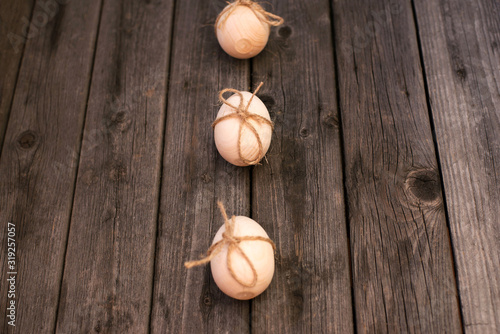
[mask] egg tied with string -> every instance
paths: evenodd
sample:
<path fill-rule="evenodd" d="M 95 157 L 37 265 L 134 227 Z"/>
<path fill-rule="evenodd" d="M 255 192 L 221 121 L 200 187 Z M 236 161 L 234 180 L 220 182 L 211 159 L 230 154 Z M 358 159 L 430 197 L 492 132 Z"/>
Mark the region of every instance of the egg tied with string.
<path fill-rule="evenodd" d="M 268 110 L 262 101 L 255 95 L 263 84 L 262 82 L 257 88 L 254 93 L 232 89 L 225 89 L 220 92 L 219 98 L 223 103 L 213 124 L 214 132 L 214 138 L 217 149 L 223 158 L 227 161 L 237 166 L 246 166 L 258 164 L 268 151 L 272 137 L 273 127 Z M 235 93 L 226 100 L 222 95 L 227 92 Z"/>
<path fill-rule="evenodd" d="M 224 223 L 216 234 L 206 256 L 200 260 L 185 262 L 186 268 L 191 268 L 210 262 L 212 275 L 216 284 L 224 293 L 233 298 L 241 300 L 246 300 L 254 298 L 266 290 L 272 280 L 275 268 L 274 253 L 276 247 L 274 243 L 268 236 L 265 230 L 256 222 L 248 217 L 240 216 L 232 216 L 229 220 L 222 202 L 217 202 L 219 208 L 224 219 Z"/>
<path fill-rule="evenodd" d="M 246 59 L 254 57 L 264 49 L 268 41 L 270 33 L 270 27 L 279 25 L 283 23 L 283 18 L 265 11 L 259 4 L 249 0 L 236 0 L 226 6 L 217 18 L 215 25 L 216 36 L 220 45 L 226 53 L 233 57 L 240 59 Z"/>

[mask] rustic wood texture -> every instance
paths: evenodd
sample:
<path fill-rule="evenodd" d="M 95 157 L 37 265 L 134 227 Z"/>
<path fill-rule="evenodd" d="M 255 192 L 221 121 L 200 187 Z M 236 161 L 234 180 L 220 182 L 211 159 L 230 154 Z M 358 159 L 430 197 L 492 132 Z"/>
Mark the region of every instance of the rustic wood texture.
<path fill-rule="evenodd" d="M 272 12 L 281 14 L 285 20 L 285 25 L 273 29 L 271 39 L 263 53 L 253 60 L 254 82 L 265 81 L 260 94 L 270 109 L 275 122 L 275 131 L 266 161 L 253 169 L 252 215 L 267 231 L 278 247 L 275 276 L 268 290 L 252 302 L 252 333 L 349 333 L 354 331 L 351 296 L 349 246 L 346 227 L 342 167 L 341 145 L 339 131 L 330 13 L 329 1 L 318 0 L 305 2 L 298 1 L 272 1 Z"/>
<path fill-rule="evenodd" d="M 377 332 L 404 332 L 415 333 L 444 332 L 456 333 L 462 331 L 449 236 L 443 205 L 440 180 L 427 108 L 411 2 L 389 1 L 354 1 L 340 0 L 333 3 L 339 74 L 339 82 L 343 136 L 345 145 L 345 169 L 353 267 L 353 278 L 357 327 L 358 333 Z"/>
<path fill-rule="evenodd" d="M 0 82 L 0 155 L 1 157 L 2 146 L 9 113 L 19 70 L 19 65 L 23 54 L 24 48 L 28 35 L 28 28 L 33 6 L 34 0 L 24 1 L 8 0 L 0 2 L 0 71 L 1 75 Z"/>
<path fill-rule="evenodd" d="M 89 332 L 120 333 L 147 333 L 149 322 L 159 193 L 165 110 L 166 82 L 170 49 L 170 34 L 173 11 L 173 1 L 143 2 L 115 0 L 105 2 L 102 15 L 79 167 L 61 293 L 57 331 L 63 333 Z"/>
<path fill-rule="evenodd" d="M 500 3 L 494 0 L 466 1 L 428 1 L 415 1 L 418 25 L 440 158 L 457 269 L 464 328 L 467 333 L 500 333 L 500 118 Z"/>
<path fill-rule="evenodd" d="M 6 310 L 7 297 L 5 284 L 1 283 L 0 318 L 0 328 L 3 333 L 14 330 L 18 333 L 52 333 L 54 329 L 71 206 L 86 103 L 100 10 L 100 1 L 72 2 L 60 7 L 55 16 L 39 29 L 37 35 L 27 41 L 12 104 L 12 110 L 6 134 L 0 165 L 0 219 L 2 223 L 0 263 L 6 264 L 6 231 L 3 227 L 9 222 L 16 224 L 17 260 L 16 300 L 17 308 L 16 328 L 7 325 Z M 33 18 L 43 17 L 44 7 L 35 5 Z M 6 282 L 7 272 L 3 266 L 0 275 L 2 282 Z"/>
<path fill-rule="evenodd" d="M 500 329 L 500 160 L 500 3 L 495 0 L 272 0 L 261 5 L 286 19 L 284 26 L 272 27 L 269 42 L 263 52 L 251 60 L 232 59 L 219 47 L 212 24 L 226 4 L 225 0 L 196 1 L 70 0 L 0 0 L 0 261 L 0 333 L 376 333 L 497 333 Z M 236 301 L 223 294 L 214 283 L 209 265 L 186 269 L 183 262 L 204 256 L 223 221 L 215 201 L 222 200 L 229 215 L 247 215 L 259 222 L 277 245 L 275 277 L 267 291 L 251 301 Z M 252 91 L 263 80 L 264 85 L 257 95 L 267 105 L 276 127 L 266 159 L 258 166 L 242 168 L 227 163 L 216 150 L 211 125 L 219 109 L 218 92 L 226 87 Z M 16 328 L 7 324 L 7 222 L 16 223 Z"/>
<path fill-rule="evenodd" d="M 211 124 L 215 118 L 219 107 L 217 100 L 218 92 L 224 88 L 232 88 L 249 91 L 249 62 L 230 58 L 219 46 L 214 33 L 213 24 L 218 13 L 226 4 L 222 1 L 200 1 L 190 0 L 177 2 L 168 99 L 167 119 L 163 166 L 160 214 L 158 230 L 151 329 L 151 333 L 190 333 L 201 332 L 224 333 L 228 332 L 241 333 L 249 332 L 249 302 L 235 300 L 223 295 L 212 280 L 209 265 L 186 269 L 183 262 L 197 259 L 207 251 L 216 232 L 223 222 L 215 201 L 222 200 L 229 214 L 250 216 L 250 169 L 232 166 L 221 158 L 215 147 Z"/>

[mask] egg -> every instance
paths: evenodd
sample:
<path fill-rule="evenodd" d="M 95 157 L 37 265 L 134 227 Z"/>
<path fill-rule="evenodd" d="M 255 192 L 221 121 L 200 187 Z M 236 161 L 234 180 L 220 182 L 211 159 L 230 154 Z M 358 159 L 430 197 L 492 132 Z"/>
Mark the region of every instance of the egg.
<path fill-rule="evenodd" d="M 272 135 L 273 127 L 268 110 L 262 101 L 256 96 L 249 92 L 243 91 L 233 95 L 226 100 L 219 110 L 214 125 L 214 140 L 218 151 L 225 160 L 237 166 L 245 166 L 257 164 L 262 159 L 269 149 Z M 245 111 L 249 117 L 241 115 Z M 238 110 L 239 106 L 246 110 Z M 242 96 L 243 100 L 243 105 L 240 104 Z M 224 117 L 229 115 L 233 115 L 233 117 Z M 250 106 L 248 104 L 251 98 Z"/>
<path fill-rule="evenodd" d="M 238 0 L 225 7 L 218 17 L 215 24 L 215 28 L 218 41 L 223 50 L 231 56 L 240 59 L 247 59 L 255 56 L 261 52 L 268 42 L 270 31 L 270 25 L 277 25 L 282 24 L 283 19 L 277 16 L 267 12 L 258 4 L 252 1 L 246 0 Z"/>
<path fill-rule="evenodd" d="M 274 259 L 274 251 L 272 243 L 261 240 L 241 240 L 238 245 L 249 261 L 247 261 L 242 254 L 237 249 L 233 249 L 229 254 L 232 269 L 235 275 L 244 285 L 238 282 L 231 274 L 228 268 L 228 250 L 231 246 L 227 244 L 211 259 L 211 269 L 214 280 L 217 285 L 224 293 L 233 298 L 241 300 L 246 300 L 251 299 L 259 295 L 268 287 L 272 280 L 274 273 L 275 266 Z M 248 217 L 240 216 L 234 218 L 234 228 L 233 233 L 234 237 L 256 237 L 269 238 L 264 229 L 256 222 Z M 226 230 L 226 225 L 223 225 L 216 234 L 213 240 L 213 245 L 223 239 L 223 235 Z M 256 276 L 255 277 L 249 262 L 254 266 Z M 255 283 L 251 286 L 255 278 Z"/>

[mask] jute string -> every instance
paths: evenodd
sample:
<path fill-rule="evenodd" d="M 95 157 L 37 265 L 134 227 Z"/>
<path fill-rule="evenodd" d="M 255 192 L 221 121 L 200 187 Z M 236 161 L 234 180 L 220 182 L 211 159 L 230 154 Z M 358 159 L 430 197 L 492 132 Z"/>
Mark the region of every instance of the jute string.
<path fill-rule="evenodd" d="M 253 264 L 241 248 L 239 244 L 243 241 L 261 241 L 268 242 L 272 246 L 274 251 L 276 248 L 274 242 L 268 238 L 257 236 L 235 236 L 234 233 L 235 218 L 234 214 L 229 220 L 222 202 L 218 201 L 217 203 L 224 219 L 225 231 L 222 235 L 222 239 L 210 247 L 207 252 L 207 256 L 200 260 L 196 261 L 185 262 L 185 267 L 190 268 L 204 264 L 209 262 L 223 249 L 225 245 L 228 245 L 227 256 L 227 267 L 232 277 L 241 285 L 247 287 L 253 287 L 256 285 L 258 278 L 257 272 Z M 231 260 L 232 256 L 231 255 L 234 251 L 238 252 L 248 264 L 252 270 L 253 276 L 252 282 L 250 284 L 243 281 L 239 278 L 237 276 L 233 269 Z"/>
<path fill-rule="evenodd" d="M 215 23 L 215 28 L 216 30 L 220 20 L 227 12 L 227 15 L 224 20 L 224 23 L 231 13 L 238 6 L 245 6 L 251 9 L 255 14 L 260 21 L 268 24 L 272 26 L 278 26 L 285 22 L 283 18 L 279 16 L 266 11 L 265 11 L 261 5 L 257 3 L 250 0 L 237 0 L 233 2 L 228 4 L 218 16 Z"/>
<path fill-rule="evenodd" d="M 268 125 L 274 130 L 274 126 L 272 122 L 266 118 L 248 111 L 250 105 L 254 97 L 264 83 L 262 81 L 254 92 L 245 107 L 243 96 L 241 92 L 235 89 L 228 88 L 219 92 L 219 99 L 222 103 L 227 105 L 235 110 L 235 112 L 216 119 L 212 124 L 213 129 L 220 122 L 230 118 L 239 118 L 240 120 L 238 135 L 238 141 L 237 145 L 238 149 L 238 153 L 240 160 L 249 165 L 255 165 L 262 159 L 265 153 L 261 139 L 255 127 L 251 124 L 250 120 L 254 120 L 260 123 L 264 123 Z M 255 136 L 257 140 L 259 148 L 259 156 L 253 160 L 246 159 L 242 154 L 241 149 L 241 140 L 243 128 L 244 124 Z M 227 92 L 231 92 L 238 95 L 240 98 L 240 102 L 238 106 L 235 106 L 227 101 L 222 95 Z"/>

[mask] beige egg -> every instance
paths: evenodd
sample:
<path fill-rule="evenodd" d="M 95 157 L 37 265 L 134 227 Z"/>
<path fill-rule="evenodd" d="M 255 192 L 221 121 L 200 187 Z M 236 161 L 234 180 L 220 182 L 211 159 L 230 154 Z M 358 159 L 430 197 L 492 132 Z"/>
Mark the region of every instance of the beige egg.
<path fill-rule="evenodd" d="M 267 44 L 270 32 L 270 27 L 261 13 L 256 12 L 247 6 L 229 4 L 228 6 L 234 6 L 236 7 L 225 12 L 218 20 L 216 24 L 216 33 L 219 43 L 225 52 L 231 56 L 240 59 L 247 59 L 255 56 L 261 52 Z"/>
<path fill-rule="evenodd" d="M 274 259 L 274 251 L 272 245 L 268 242 L 260 240 L 249 240 L 238 243 L 240 247 L 252 263 L 257 273 L 257 283 L 252 287 L 246 287 L 235 280 L 230 273 L 227 265 L 228 245 L 224 245 L 222 249 L 211 261 L 211 269 L 214 280 L 221 291 L 233 298 L 241 300 L 247 300 L 255 297 L 263 292 L 269 285 L 273 278 L 275 266 Z M 235 217 L 234 236 L 257 236 L 268 238 L 268 236 L 264 229 L 255 221 L 247 217 L 241 216 Z M 250 265 L 237 250 L 233 250 L 230 255 L 231 257 L 231 264 L 234 272 L 243 283 L 250 285 L 254 278 Z M 221 240 L 225 231 L 225 224 L 218 231 L 213 240 L 213 244 Z"/>
<path fill-rule="evenodd" d="M 214 130 L 214 138 L 217 149 L 223 158 L 229 162 L 237 166 L 248 166 L 249 164 L 241 159 L 238 150 L 238 139 L 241 123 L 242 130 L 240 142 L 241 156 L 248 161 L 253 161 L 263 157 L 269 148 L 272 135 L 272 126 L 265 122 L 258 121 L 254 119 L 248 119 L 248 121 L 256 130 L 262 143 L 263 152 L 260 151 L 257 137 L 243 121 L 238 117 L 232 117 L 221 121 L 216 124 Z M 249 113 L 260 115 L 270 121 L 269 113 L 263 102 L 255 95 L 248 109 Z M 223 103 L 218 113 L 217 119 L 226 115 L 236 112 L 235 109 Z M 237 93 L 227 99 L 227 102 L 234 106 L 239 106 L 240 97 Z M 249 92 L 240 92 L 243 96 L 244 103 L 245 107 L 253 94 Z"/>

